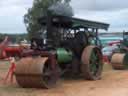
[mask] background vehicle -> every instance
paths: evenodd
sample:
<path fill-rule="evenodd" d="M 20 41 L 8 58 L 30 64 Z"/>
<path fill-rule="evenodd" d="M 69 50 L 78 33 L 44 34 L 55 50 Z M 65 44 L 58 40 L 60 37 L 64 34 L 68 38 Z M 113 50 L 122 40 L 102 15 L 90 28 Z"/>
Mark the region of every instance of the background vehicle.
<path fill-rule="evenodd" d="M 102 48 L 103 57 L 106 58 L 106 56 L 109 61 L 111 60 L 111 56 L 112 56 L 114 51 L 117 50 L 118 50 L 118 45 L 114 44 L 113 45 L 109 46 L 111 45 L 105 46 L 107 47 Z"/>
<path fill-rule="evenodd" d="M 111 63 L 114 69 L 128 69 L 128 32 L 123 32 L 123 40 L 121 41 L 119 47 L 118 45 L 118 49 L 114 50 L 113 57 L 112 55 Z"/>

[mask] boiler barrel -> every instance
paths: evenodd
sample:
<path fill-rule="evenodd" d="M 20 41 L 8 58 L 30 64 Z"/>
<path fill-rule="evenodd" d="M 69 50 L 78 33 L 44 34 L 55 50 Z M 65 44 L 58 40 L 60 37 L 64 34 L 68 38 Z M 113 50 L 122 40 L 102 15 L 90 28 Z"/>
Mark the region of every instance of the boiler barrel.
<path fill-rule="evenodd" d="M 115 53 L 112 57 L 111 62 L 113 69 L 128 69 L 128 54 L 124 53 Z"/>
<path fill-rule="evenodd" d="M 58 48 L 57 51 L 57 59 L 58 63 L 68 63 L 72 61 L 72 52 L 68 50 L 68 52 L 66 49 L 62 48 Z"/>

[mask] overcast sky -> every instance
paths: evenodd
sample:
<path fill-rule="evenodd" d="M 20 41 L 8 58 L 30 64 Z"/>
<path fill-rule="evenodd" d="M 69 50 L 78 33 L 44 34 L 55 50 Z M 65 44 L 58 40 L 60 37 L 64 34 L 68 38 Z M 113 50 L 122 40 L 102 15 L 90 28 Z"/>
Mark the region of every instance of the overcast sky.
<path fill-rule="evenodd" d="M 71 4 L 73 8 L 75 13 L 75 17 L 77 17 L 92 20 L 104 22 L 111 24 L 109 30 L 107 30 L 113 32 L 127 30 L 128 32 L 128 0 L 72 0 Z M 0 33 L 26 33 L 26 30 L 23 22 L 23 18 L 24 14 L 28 11 L 26 10 L 32 6 L 32 4 L 33 0 L 0 0 Z"/>

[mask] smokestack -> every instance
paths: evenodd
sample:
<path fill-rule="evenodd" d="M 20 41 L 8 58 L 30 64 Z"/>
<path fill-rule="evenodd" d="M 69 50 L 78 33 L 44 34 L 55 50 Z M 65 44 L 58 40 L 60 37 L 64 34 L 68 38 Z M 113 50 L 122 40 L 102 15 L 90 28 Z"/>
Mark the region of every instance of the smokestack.
<path fill-rule="evenodd" d="M 54 4 L 47 9 L 50 11 L 55 15 L 60 15 L 72 17 L 74 15 L 72 7 L 68 4 L 70 3 L 62 2 L 64 3 L 60 2 L 58 2 Z"/>

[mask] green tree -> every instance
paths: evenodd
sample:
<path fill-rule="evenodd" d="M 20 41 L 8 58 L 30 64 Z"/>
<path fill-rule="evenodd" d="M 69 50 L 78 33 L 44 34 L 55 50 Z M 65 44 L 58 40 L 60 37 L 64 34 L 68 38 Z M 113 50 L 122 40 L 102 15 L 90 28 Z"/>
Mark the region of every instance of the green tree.
<path fill-rule="evenodd" d="M 64 4 L 68 4 L 65 6 L 67 7 L 68 5 L 72 12 L 72 9 L 69 3 L 70 3 L 71 0 L 34 0 L 32 8 L 29 8 L 27 14 L 25 14 L 24 18 L 24 22 L 26 26 L 29 36 L 29 38 L 30 38 L 36 35 L 38 33 L 39 35 L 42 28 L 43 27 L 39 24 L 38 23 L 38 18 L 42 17 L 43 16 L 47 16 L 47 13 L 51 5 L 52 6 L 55 4 L 60 4 L 58 3 L 62 4 L 60 3 Z M 73 15 L 73 12 L 72 13 Z"/>

